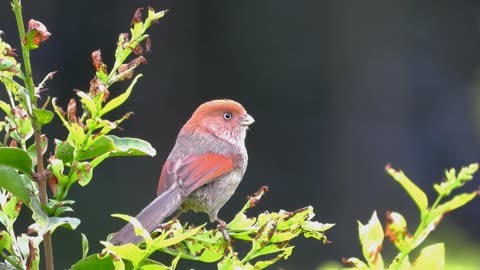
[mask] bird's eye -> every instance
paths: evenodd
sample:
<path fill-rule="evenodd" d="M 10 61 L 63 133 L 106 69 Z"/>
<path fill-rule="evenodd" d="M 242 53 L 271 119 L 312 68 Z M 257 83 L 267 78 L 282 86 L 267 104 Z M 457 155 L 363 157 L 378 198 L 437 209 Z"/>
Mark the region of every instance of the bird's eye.
<path fill-rule="evenodd" d="M 232 117 L 233 116 L 229 113 L 224 113 L 223 117 L 227 120 L 230 120 Z"/>

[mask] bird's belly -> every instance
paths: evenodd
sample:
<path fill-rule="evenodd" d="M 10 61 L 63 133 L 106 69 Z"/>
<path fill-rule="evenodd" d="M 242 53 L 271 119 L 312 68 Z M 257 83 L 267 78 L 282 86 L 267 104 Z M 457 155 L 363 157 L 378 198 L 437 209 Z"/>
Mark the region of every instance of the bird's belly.
<path fill-rule="evenodd" d="M 243 175 L 243 170 L 236 170 L 220 178 L 197 189 L 188 196 L 182 205 L 182 211 L 191 210 L 198 212 L 203 212 L 208 214 L 212 222 L 217 219 L 218 210 L 231 198 L 242 179 Z"/>

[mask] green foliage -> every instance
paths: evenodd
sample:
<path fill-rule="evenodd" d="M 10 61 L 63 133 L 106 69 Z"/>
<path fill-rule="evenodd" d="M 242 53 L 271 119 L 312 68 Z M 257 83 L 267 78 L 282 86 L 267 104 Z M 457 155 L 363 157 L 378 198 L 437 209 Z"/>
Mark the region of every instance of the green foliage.
<path fill-rule="evenodd" d="M 401 171 L 397 171 L 387 166 L 386 170 L 396 181 L 400 183 L 419 208 L 420 215 L 420 222 L 413 235 L 408 232 L 406 219 L 398 212 L 388 212 L 385 232 L 375 212 L 366 226 L 359 223 L 359 235 L 365 261 L 355 258 L 344 259 L 344 263 L 352 267 L 347 269 L 384 269 L 399 270 L 444 269 L 445 263 L 445 248 L 443 243 L 432 244 L 421 249 L 420 254 L 412 264 L 409 259 L 409 255 L 415 250 L 437 226 L 445 214 L 464 205 L 477 196 L 478 192 L 462 193 L 447 199 L 454 190 L 462 186 L 473 178 L 473 174 L 478 170 L 478 164 L 474 163 L 467 167 L 462 168 L 458 174 L 452 169 L 445 171 L 445 181 L 433 186 L 439 195 L 433 204 L 429 206 L 426 194 Z M 384 235 L 390 240 L 399 252 L 386 269 L 381 253 Z"/>
<path fill-rule="evenodd" d="M 247 217 L 246 211 L 257 203 L 267 189 L 263 188 L 253 195 L 232 221 L 227 224 L 227 232 L 231 239 L 240 240 L 250 244 L 250 249 L 243 258 L 239 258 L 234 249 L 236 242 L 230 242 L 225 239 L 221 232 L 215 229 L 208 230 L 203 226 L 193 227 L 186 225 L 182 226 L 178 220 L 164 224 L 150 235 L 135 218 L 122 215 L 113 215 L 131 223 L 137 236 L 142 237 L 143 242 L 137 245 L 130 243 L 124 245 L 116 246 L 106 241 L 102 242 L 105 247 L 101 254 L 92 255 L 83 259 L 73 266 L 73 270 L 89 269 L 103 267 L 102 269 L 173 269 L 180 258 L 210 263 L 217 262 L 218 269 L 234 269 L 238 267 L 242 269 L 265 269 L 281 259 L 287 259 L 291 254 L 294 247 L 290 244 L 291 240 L 301 235 L 308 238 L 314 238 L 327 243 L 325 232 L 335 224 L 324 224 L 312 220 L 314 214 L 311 206 L 291 212 L 283 211 L 269 213 L 265 212 L 256 217 Z M 148 259 L 154 252 L 164 252 L 175 256 L 170 266 Z"/>
<path fill-rule="evenodd" d="M 146 62 L 142 54 L 142 46 L 150 47 L 146 30 L 166 13 L 149 8 L 147 20 L 142 21 L 140 9 L 135 13 L 131 40 L 124 34 L 119 35 L 121 40 L 117 45 L 114 68 L 108 73 L 107 65 L 102 62 L 100 51 L 92 52 L 92 59 L 95 70 L 95 75 L 88 90 L 76 92 L 82 106 L 77 109 L 76 99 L 70 99 L 65 113 L 54 98 L 51 103 L 53 109 L 48 108 L 49 103 L 39 106 L 37 102 L 46 82 L 52 78 L 55 72 L 50 73 L 36 86 L 33 78 L 30 61 L 30 50 L 39 48 L 51 35 L 44 24 L 38 21 L 30 20 L 26 31 L 21 12 L 22 7 L 19 0 L 12 0 L 12 7 L 17 23 L 22 51 L 23 68 L 17 61 L 17 55 L 14 49 L 0 38 L 0 83 L 4 87 L 8 101 L 0 100 L 0 110 L 6 115 L 0 123 L 0 131 L 3 139 L 0 143 L 0 222 L 6 229 L 0 231 L 0 255 L 5 259 L 6 267 L 12 266 L 16 269 L 38 269 L 40 260 L 39 244 L 45 240 L 45 250 L 48 254 L 46 263 L 47 269 L 53 269 L 50 243 L 46 241 L 57 228 L 64 227 L 73 230 L 81 223 L 79 219 L 63 215 L 73 212 L 74 201 L 66 199 L 70 189 L 76 182 L 85 187 L 93 178 L 93 170 L 107 158 L 117 156 L 128 156 L 155 155 L 156 151 L 148 142 L 135 138 L 122 138 L 109 134 L 132 114 L 128 113 L 119 119 L 112 121 L 105 118 L 109 112 L 125 104 L 141 74 L 136 75 L 125 92 L 109 100 L 109 91 L 116 81 L 131 80 L 137 67 Z M 67 133 L 64 139 L 54 139 L 55 149 L 49 149 L 48 139 L 41 131 L 42 126 L 50 124 L 56 114 L 66 128 Z M 13 227 L 24 205 L 30 209 L 34 223 L 29 226 L 28 233 L 16 234 Z M 82 243 L 83 256 L 86 257 L 88 250 L 88 242 L 84 236 Z M 54 153 L 45 165 L 43 155 L 48 151 Z M 129 63 L 123 64 L 132 52 L 138 56 Z M 50 188 L 53 198 L 48 201 L 47 184 Z"/>

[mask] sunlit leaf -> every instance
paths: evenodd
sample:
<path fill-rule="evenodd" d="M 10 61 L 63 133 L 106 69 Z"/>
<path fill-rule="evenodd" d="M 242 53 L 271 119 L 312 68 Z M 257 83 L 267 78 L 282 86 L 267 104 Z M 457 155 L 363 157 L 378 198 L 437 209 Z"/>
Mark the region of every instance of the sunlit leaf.
<path fill-rule="evenodd" d="M 466 204 L 475 198 L 477 194 L 476 192 L 471 192 L 473 193 L 465 193 L 454 196 L 452 199 L 437 206 L 433 211 L 436 215 L 442 215 L 446 213 L 456 209 Z"/>
<path fill-rule="evenodd" d="M 412 266 L 411 270 L 426 270 L 424 269 L 433 270 L 440 270 L 444 269 L 445 265 L 445 257 L 444 259 L 445 248 L 443 243 L 434 244 L 423 248 L 419 256 L 415 261 Z"/>
<path fill-rule="evenodd" d="M 362 223 L 358 222 L 359 228 L 359 236 L 362 247 L 363 254 L 366 260 L 371 264 L 375 264 L 379 256 L 381 250 L 384 234 L 382 226 L 377 216 L 376 212 L 374 212 L 371 218 L 367 224 L 363 225 Z"/>
<path fill-rule="evenodd" d="M 0 230 L 0 252 L 3 252 L 4 249 L 11 253 L 13 253 L 12 250 L 12 237 L 7 232 L 2 230 L 1 232 Z"/>
<path fill-rule="evenodd" d="M 96 105 L 94 100 L 87 94 L 86 93 L 81 91 L 77 91 L 77 95 L 81 98 L 81 101 L 83 105 L 90 113 L 94 120 L 97 115 L 97 105 Z"/>
<path fill-rule="evenodd" d="M 131 261 L 134 266 L 138 266 L 145 257 L 147 255 L 145 251 L 134 244 L 130 243 L 124 244 L 125 245 L 116 246 L 108 242 L 102 241 L 101 243 L 105 245 L 107 250 L 120 257 L 126 260 L 127 260 Z"/>
<path fill-rule="evenodd" d="M 353 257 L 351 258 L 347 258 L 342 260 L 342 262 L 346 265 L 350 266 L 352 268 L 347 268 L 350 270 L 370 270 L 370 269 L 367 264 L 366 264 L 358 258 Z"/>
<path fill-rule="evenodd" d="M 152 239 L 149 232 L 144 229 L 142 225 L 136 218 L 121 214 L 112 214 L 113 217 L 116 217 L 124 220 L 129 222 L 133 226 L 135 235 L 140 236 L 147 242 L 147 246 L 148 245 L 151 243 Z"/>
<path fill-rule="evenodd" d="M 11 116 L 12 116 L 12 110 L 11 106 L 2 100 L 0 100 L 0 109 L 2 109 L 5 113 L 6 115 Z"/>
<path fill-rule="evenodd" d="M 83 128 L 81 127 L 76 123 L 70 123 L 69 135 L 68 136 L 67 141 L 71 144 L 77 148 L 82 148 L 86 137 L 86 135 Z"/>
<path fill-rule="evenodd" d="M 22 204 L 20 199 L 18 197 L 10 195 L 6 202 L 2 207 L 4 212 L 11 221 L 14 222 L 20 213 L 21 208 Z"/>
<path fill-rule="evenodd" d="M 75 264 L 71 267 L 71 270 L 90 270 L 94 269 L 111 270 L 116 270 L 114 265 L 113 262 L 113 258 L 110 256 L 105 256 L 101 257 L 97 254 L 94 254 L 82 259 Z"/>
<path fill-rule="evenodd" d="M 400 183 L 417 205 L 422 215 L 424 214 L 428 207 L 428 200 L 426 194 L 416 185 L 401 171 L 397 171 L 387 166 L 386 170 L 396 181 Z"/>

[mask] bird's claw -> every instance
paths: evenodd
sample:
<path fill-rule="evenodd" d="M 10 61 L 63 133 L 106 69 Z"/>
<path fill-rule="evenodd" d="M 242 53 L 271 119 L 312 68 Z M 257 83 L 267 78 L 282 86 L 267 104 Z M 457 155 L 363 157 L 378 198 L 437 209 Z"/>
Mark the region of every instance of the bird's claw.
<path fill-rule="evenodd" d="M 226 225 L 227 225 L 225 221 L 218 219 L 217 218 L 217 222 L 220 223 L 217 225 L 217 229 L 221 232 L 224 238 L 227 242 L 230 242 L 230 238 L 226 229 Z"/>

